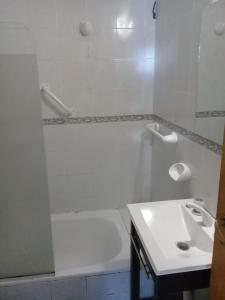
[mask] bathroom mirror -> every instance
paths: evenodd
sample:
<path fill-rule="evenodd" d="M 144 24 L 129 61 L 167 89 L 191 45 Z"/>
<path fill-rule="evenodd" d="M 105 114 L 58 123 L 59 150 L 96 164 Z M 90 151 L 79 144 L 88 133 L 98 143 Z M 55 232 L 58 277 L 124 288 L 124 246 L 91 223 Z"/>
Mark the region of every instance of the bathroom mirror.
<path fill-rule="evenodd" d="M 196 119 L 196 124 L 195 129 L 196 133 L 217 143 L 222 145 L 225 120 L 225 59 L 224 55 L 225 51 L 225 1 L 219 0 L 213 1 L 205 1 L 200 10 L 201 15 L 200 34 L 198 53 L 197 88 Z"/>

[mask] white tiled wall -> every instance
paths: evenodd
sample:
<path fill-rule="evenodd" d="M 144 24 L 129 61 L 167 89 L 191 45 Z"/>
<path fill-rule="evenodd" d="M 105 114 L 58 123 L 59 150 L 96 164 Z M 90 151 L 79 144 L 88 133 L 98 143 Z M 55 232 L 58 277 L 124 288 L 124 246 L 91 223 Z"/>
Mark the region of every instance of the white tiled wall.
<path fill-rule="evenodd" d="M 153 104 L 154 37 L 154 22 L 151 16 L 153 0 L 21 0 L 0 0 L 0 22 L 18 22 L 24 24 L 30 29 L 38 60 L 39 75 L 40 83 L 48 82 L 53 92 L 69 106 L 73 107 L 78 116 L 91 115 L 105 115 L 151 113 Z M 142 134 L 144 123 L 139 123 L 61 126 L 45 127 L 45 136 L 49 186 L 52 211 L 57 212 L 85 209 L 95 209 L 120 207 L 129 202 L 150 199 L 150 180 L 149 175 L 144 178 L 146 182 L 139 182 L 137 173 L 146 174 L 144 166 L 149 174 L 151 166 L 151 147 L 147 146 L 146 154 L 142 141 Z M 79 25 L 82 20 L 89 20 L 92 24 L 93 29 L 91 35 L 87 37 L 80 36 Z M 43 117 L 52 117 L 59 116 L 57 110 L 46 102 L 42 101 Z"/>
<path fill-rule="evenodd" d="M 192 19 L 194 15 L 193 9 L 195 1 L 177 0 L 165 1 L 167 0 L 160 0 L 160 12 L 156 27 L 156 64 L 154 112 L 163 117 L 171 121 L 188 129 L 193 130 L 194 118 L 195 118 L 196 88 L 195 84 L 197 79 L 193 75 L 194 64 L 196 55 L 196 46 L 193 34 L 191 30 L 194 23 Z M 157 200 L 174 199 L 188 197 L 199 197 L 205 199 L 206 203 L 206 208 L 215 215 L 218 195 L 218 188 L 221 157 L 199 145 L 179 135 L 179 140 L 178 145 L 164 145 L 159 141 L 153 140 L 153 159 L 152 186 L 152 200 Z M 169 177 L 168 170 L 171 165 L 177 162 L 184 162 L 188 164 L 192 171 L 192 178 L 190 182 L 186 183 L 176 183 Z M 176 6 L 176 10 L 172 9 Z"/>
<path fill-rule="evenodd" d="M 96 0 L 16 0 L 0 0 L 0 22 L 20 22 L 29 28 L 33 36 L 34 44 L 37 53 L 40 78 L 40 82 L 48 82 L 55 93 L 67 104 L 74 107 L 79 115 L 88 115 L 141 113 L 152 110 L 152 84 L 154 64 L 154 22 L 151 16 L 153 0 L 116 0 L 112 1 Z M 80 21 L 89 20 L 92 24 L 93 29 L 91 35 L 87 37 L 80 36 L 79 27 Z M 43 117 L 57 116 L 53 109 L 43 102 Z"/>
<path fill-rule="evenodd" d="M 80 210 L 103 209 L 121 207 L 128 203 L 150 200 L 151 164 L 151 139 L 149 134 L 145 130 L 145 126 L 146 122 L 127 122 L 125 123 L 108 123 L 100 124 L 61 126 L 51 126 L 45 127 L 45 134 L 50 198 L 51 208 L 53 212 Z"/>

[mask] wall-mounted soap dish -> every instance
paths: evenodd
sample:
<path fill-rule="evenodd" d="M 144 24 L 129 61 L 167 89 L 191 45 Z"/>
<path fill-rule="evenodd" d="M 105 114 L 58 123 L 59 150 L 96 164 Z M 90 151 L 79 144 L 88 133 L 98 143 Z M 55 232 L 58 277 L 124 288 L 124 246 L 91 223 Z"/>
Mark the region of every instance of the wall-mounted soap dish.
<path fill-rule="evenodd" d="M 170 134 L 163 135 L 161 132 L 161 126 L 157 123 L 149 123 L 151 124 L 147 124 L 146 127 L 151 133 L 163 141 L 163 142 L 168 143 L 173 143 L 173 144 L 178 142 L 178 137 L 176 133 L 175 132 L 171 132 Z"/>

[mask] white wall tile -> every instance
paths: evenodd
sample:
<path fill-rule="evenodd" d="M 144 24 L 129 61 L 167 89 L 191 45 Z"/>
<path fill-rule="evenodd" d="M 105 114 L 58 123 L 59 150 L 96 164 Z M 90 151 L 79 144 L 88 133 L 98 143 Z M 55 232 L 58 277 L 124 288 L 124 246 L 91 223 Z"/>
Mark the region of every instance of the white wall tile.
<path fill-rule="evenodd" d="M 117 35 L 116 31 L 112 29 L 109 29 L 106 31 L 94 33 L 90 36 L 89 41 L 89 57 L 92 58 L 100 60 L 107 60 L 105 59 L 111 60 L 116 58 L 116 43 Z"/>
<path fill-rule="evenodd" d="M 1 6 L 0 13 L 0 18 L 1 22 L 13 22 L 22 24 L 26 25 L 27 23 L 26 3 L 25 0 L 16 1 L 14 0 L 1 0 L 0 3 L 0 8 Z"/>
<path fill-rule="evenodd" d="M 85 278 L 79 278 L 74 277 L 76 278 L 70 278 L 53 280 L 51 284 L 52 284 L 52 300 L 75 300 L 73 299 L 85 300 L 86 294 L 86 282 Z"/>
<path fill-rule="evenodd" d="M 87 277 L 87 297 L 108 297 L 112 297 L 112 299 L 116 299 L 115 297 L 121 293 L 129 292 L 129 273 L 118 273 L 114 274 L 109 274 L 105 276 L 99 276 Z"/>
<path fill-rule="evenodd" d="M 100 276 L 87 277 L 87 300 L 95 300 L 100 299 L 104 300 L 113 299 L 126 300 L 130 299 L 130 272 L 124 273 L 108 274 Z M 154 292 L 153 281 L 152 279 L 147 280 L 143 271 L 141 271 L 140 286 L 140 294 L 142 298 L 147 298 L 153 295 Z"/>
<path fill-rule="evenodd" d="M 96 206 L 96 196 L 94 180 L 95 176 L 92 174 L 77 174 L 79 175 L 61 176 L 49 177 L 49 182 L 50 204 L 52 212 L 57 212 L 55 213 L 64 212 L 69 212 L 79 210 L 85 210 L 94 209 L 92 201 Z"/>
<path fill-rule="evenodd" d="M 59 59 L 58 44 L 58 38 L 57 33 L 55 28 L 38 28 L 37 30 L 33 31 L 33 36 L 34 34 L 36 52 L 38 59 L 47 60 Z"/>
<path fill-rule="evenodd" d="M 84 60 L 88 58 L 88 51 L 89 47 L 88 40 L 85 38 L 80 36 L 76 33 L 77 29 L 77 27 L 72 34 L 64 33 L 66 34 L 61 34 L 57 36 L 58 40 L 57 51 L 58 49 L 58 57 L 59 59 L 68 61 L 72 62 L 82 60 Z M 77 68 L 77 73 L 79 74 L 78 70 Z"/>
<path fill-rule="evenodd" d="M 67 106 L 72 106 L 75 110 L 80 108 L 79 107 L 79 102 L 82 100 L 80 95 L 82 91 L 88 88 L 87 81 L 88 72 L 87 65 L 86 61 L 78 61 L 74 62 L 68 61 L 65 61 L 61 62 L 61 71 L 60 71 L 62 91 L 62 98 L 65 104 L 69 105 Z"/>
<path fill-rule="evenodd" d="M 122 195 L 123 201 L 130 203 L 150 201 L 151 181 L 152 149 L 151 138 L 145 130 L 145 126 L 135 127 L 135 125 L 127 124 L 121 130 L 121 149 L 120 172 L 121 180 L 120 187 Z"/>
<path fill-rule="evenodd" d="M 117 65 L 115 61 L 109 60 L 96 60 L 92 59 L 88 61 L 88 84 L 91 89 L 101 90 L 102 89 L 106 90 L 109 89 L 109 90 L 116 89 L 118 80 L 117 77 Z"/>
<path fill-rule="evenodd" d="M 116 24 L 116 20 L 121 1 L 117 0 L 113 1 L 91 0 L 88 0 L 87 10 L 87 14 L 88 18 L 94 24 L 94 28 L 95 32 L 103 31 L 106 30 L 114 28 Z"/>
<path fill-rule="evenodd" d="M 85 6 L 85 1 L 81 0 L 75 0 L 77 1 L 69 0 L 55 0 L 56 15 L 57 23 L 57 31 L 60 37 L 61 36 L 68 35 L 72 37 L 73 36 L 78 37 L 79 35 L 79 23 L 84 19 L 86 15 Z"/>
<path fill-rule="evenodd" d="M 132 89 L 118 89 L 115 93 L 115 103 L 117 108 L 116 113 L 119 114 L 131 114 L 148 113 L 147 109 L 143 109 L 143 108 L 145 101 L 143 91 L 136 89 L 130 88 Z"/>
<path fill-rule="evenodd" d="M 143 85 L 144 74 L 143 73 L 143 63 L 140 64 L 140 61 L 142 62 L 142 60 L 132 61 L 128 60 L 123 60 L 125 61 L 117 61 L 116 70 L 117 80 L 117 84 L 119 89 L 137 89 L 141 92 Z"/>
<path fill-rule="evenodd" d="M 224 131 L 225 117 L 214 117 L 212 118 L 196 118 L 195 127 L 197 133 L 202 136 L 214 141 L 219 144 L 222 144 L 224 133 Z"/>
<path fill-rule="evenodd" d="M 117 90 L 115 89 L 105 89 L 100 87 L 92 90 L 90 90 L 91 96 L 91 115 L 111 115 L 120 114 L 121 112 L 121 107 L 120 103 L 117 102 L 121 102 L 121 98 L 117 98 Z"/>
<path fill-rule="evenodd" d="M 151 138 L 146 134 L 145 127 L 146 122 L 128 123 L 113 123 L 93 124 L 66 126 L 51 126 L 45 128 L 45 132 L 48 175 L 51 207 L 53 212 L 59 212 L 75 210 L 94 209 L 107 209 L 121 207 L 131 202 L 145 201 L 150 199 L 151 166 Z"/>
<path fill-rule="evenodd" d="M 31 283 L 16 285 L 5 287 L 1 287 L 0 290 L 0 299 L 3 300 L 51 300 L 51 283 L 49 282 L 34 282 L 36 283 Z"/>
<path fill-rule="evenodd" d="M 35 31 L 37 29 L 44 28 L 46 29 L 51 28 L 55 28 L 56 24 L 56 16 L 55 1 L 53 0 L 41 0 L 37 1 L 33 0 L 24 0 L 26 4 L 28 19 L 28 23 L 30 27 L 31 28 Z M 21 1 L 16 1 L 19 2 Z"/>
<path fill-rule="evenodd" d="M 137 59 L 137 60 L 145 57 L 146 49 L 145 33 L 141 30 L 135 29 L 118 29 L 118 30 L 114 32 L 116 33 L 115 44 L 116 51 L 115 52 L 115 59 Z"/>

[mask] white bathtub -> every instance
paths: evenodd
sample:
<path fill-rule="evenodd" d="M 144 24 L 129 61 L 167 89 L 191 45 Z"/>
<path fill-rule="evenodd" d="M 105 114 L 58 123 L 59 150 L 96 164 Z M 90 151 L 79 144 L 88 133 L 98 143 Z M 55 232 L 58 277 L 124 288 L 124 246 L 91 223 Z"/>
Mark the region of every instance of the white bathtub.
<path fill-rule="evenodd" d="M 85 212 L 61 214 L 52 215 L 52 223 L 53 243 L 55 266 L 56 276 L 88 275 L 125 271 L 129 269 L 129 238 L 119 213 L 117 210 L 106 210 L 108 211 Z"/>

